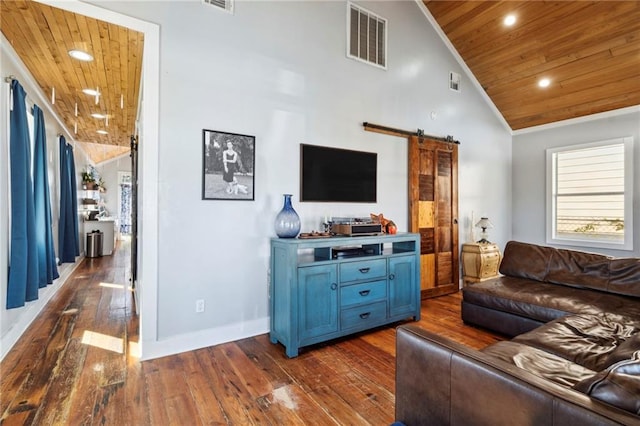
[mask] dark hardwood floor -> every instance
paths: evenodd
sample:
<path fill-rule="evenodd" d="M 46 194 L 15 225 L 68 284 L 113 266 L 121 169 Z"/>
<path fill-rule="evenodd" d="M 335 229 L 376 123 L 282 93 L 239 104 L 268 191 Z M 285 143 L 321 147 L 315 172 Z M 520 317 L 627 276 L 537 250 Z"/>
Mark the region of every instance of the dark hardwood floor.
<path fill-rule="evenodd" d="M 1 421 L 2 425 L 167 425 L 234 424 L 287 425 L 298 424 L 327 425 L 389 425 L 394 419 L 395 325 L 303 349 L 298 358 L 286 359 L 283 346 L 270 344 L 267 334 L 159 359 L 142 362 L 137 359 L 138 319 L 134 314 L 132 292 L 128 289 L 129 245 L 124 241 L 112 256 L 85 260 L 0 364 L 0 399 Z M 423 301 L 420 326 L 472 347 L 480 348 L 497 341 L 502 337 L 463 324 L 460 318 L 460 294 L 455 294 Z"/>

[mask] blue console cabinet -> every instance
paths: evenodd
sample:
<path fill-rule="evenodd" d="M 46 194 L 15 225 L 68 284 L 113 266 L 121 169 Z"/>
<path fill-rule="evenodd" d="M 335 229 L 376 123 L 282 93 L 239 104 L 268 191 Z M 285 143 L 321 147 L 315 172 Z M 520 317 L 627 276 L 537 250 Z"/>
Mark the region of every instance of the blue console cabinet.
<path fill-rule="evenodd" d="M 314 239 L 271 239 L 270 300 L 271 327 L 270 332 L 270 342 L 284 344 L 288 358 L 298 356 L 299 348 L 409 318 L 420 320 L 420 264 L 419 260 L 420 234 L 406 233 L 392 235 L 349 237 L 337 237 Z"/>

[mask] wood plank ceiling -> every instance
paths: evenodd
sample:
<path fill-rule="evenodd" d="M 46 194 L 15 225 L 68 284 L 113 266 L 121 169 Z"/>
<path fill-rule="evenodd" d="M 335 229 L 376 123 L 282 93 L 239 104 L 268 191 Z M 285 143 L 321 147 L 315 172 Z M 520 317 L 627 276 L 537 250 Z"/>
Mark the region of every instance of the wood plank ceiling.
<path fill-rule="evenodd" d="M 514 130 L 631 106 L 640 105 L 640 1 L 434 1 L 424 0 L 424 4 L 510 126 Z M 504 26 L 503 19 L 509 14 L 515 15 L 516 21 L 512 27 Z M 536 85 L 541 78 L 548 78 L 551 84 L 543 90 Z"/>
<path fill-rule="evenodd" d="M 640 1 L 423 1 L 427 8 L 511 127 L 515 130 L 640 104 Z M 78 15 L 32 1 L 1 1 L 0 25 L 2 31 L 47 96 L 55 87 L 56 99 L 53 107 L 72 133 L 77 124 L 77 139 L 95 163 L 126 152 L 135 127 L 142 60 L 143 34 L 98 20 Z M 79 62 L 70 58 L 66 52 L 74 47 L 88 50 L 96 59 L 91 62 Z M 99 101 L 82 93 L 82 88 L 97 88 L 101 91 Z M 503 26 L 502 20 L 510 12 L 518 18 L 512 27 Z M 535 85 L 543 76 L 551 79 L 551 85 L 544 90 Z M 109 115 L 108 128 L 105 120 L 90 117 L 95 112 Z M 106 136 L 95 133 L 101 129 L 109 132 Z M 119 108 L 122 94 L 125 108 Z M 77 118 L 74 110 L 78 103 Z"/>
<path fill-rule="evenodd" d="M 75 137 L 95 164 L 130 151 L 130 137 L 135 131 L 141 75 L 143 40 L 143 34 L 126 28 L 59 9 L 32 1 L 22 0 L 3 1 L 0 10 L 0 29 L 48 99 L 52 99 L 52 91 L 55 90 L 55 100 L 52 107 L 71 133 L 77 130 Z M 80 49 L 89 53 L 94 57 L 94 61 L 84 62 L 71 58 L 67 52 L 73 49 Z M 86 88 L 99 89 L 100 95 L 96 103 L 96 97 L 87 95 L 81 91 Z M 109 118 L 93 118 L 94 113 L 103 114 Z M 108 134 L 100 134 L 97 130 L 104 130 Z"/>

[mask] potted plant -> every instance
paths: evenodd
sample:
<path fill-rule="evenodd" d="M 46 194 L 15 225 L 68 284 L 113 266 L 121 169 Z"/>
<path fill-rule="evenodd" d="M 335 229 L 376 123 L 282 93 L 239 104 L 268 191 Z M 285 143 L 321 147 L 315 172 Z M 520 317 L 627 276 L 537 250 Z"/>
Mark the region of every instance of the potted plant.
<path fill-rule="evenodd" d="M 81 177 L 82 175 L 82 182 L 83 188 L 88 190 L 92 190 L 95 188 L 96 184 L 95 178 L 94 178 L 92 173 L 89 171 L 83 171 Z"/>

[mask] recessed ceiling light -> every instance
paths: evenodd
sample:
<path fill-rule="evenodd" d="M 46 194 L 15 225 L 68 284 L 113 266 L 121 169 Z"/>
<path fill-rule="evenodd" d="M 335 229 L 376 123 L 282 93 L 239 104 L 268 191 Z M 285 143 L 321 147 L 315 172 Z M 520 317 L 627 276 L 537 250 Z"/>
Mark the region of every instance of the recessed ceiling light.
<path fill-rule="evenodd" d="M 91 116 L 98 119 L 102 119 L 106 118 L 106 115 L 105 115 L 98 113 L 92 113 Z"/>
<path fill-rule="evenodd" d="M 504 25 L 509 26 L 511 26 L 515 24 L 516 20 L 516 16 L 514 15 L 507 15 L 504 19 Z"/>
<path fill-rule="evenodd" d="M 97 133 L 104 135 L 108 134 L 108 132 L 104 130 L 97 130 Z"/>
<path fill-rule="evenodd" d="M 73 58 L 82 61 L 87 61 L 85 62 L 92 61 L 94 59 L 92 55 L 84 51 L 75 49 L 73 50 L 68 51 L 68 54 Z"/>
<path fill-rule="evenodd" d="M 540 79 L 538 83 L 539 87 L 544 88 L 548 87 L 550 84 L 550 79 L 546 78 Z"/>
<path fill-rule="evenodd" d="M 83 89 L 82 92 L 88 95 L 92 96 L 96 96 L 100 94 L 97 90 L 93 89 Z"/>

